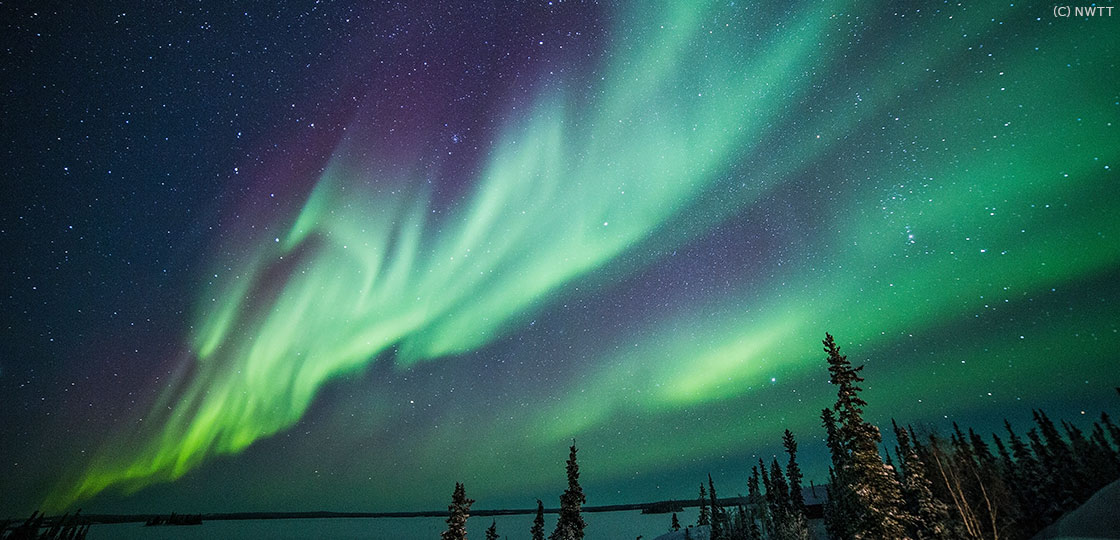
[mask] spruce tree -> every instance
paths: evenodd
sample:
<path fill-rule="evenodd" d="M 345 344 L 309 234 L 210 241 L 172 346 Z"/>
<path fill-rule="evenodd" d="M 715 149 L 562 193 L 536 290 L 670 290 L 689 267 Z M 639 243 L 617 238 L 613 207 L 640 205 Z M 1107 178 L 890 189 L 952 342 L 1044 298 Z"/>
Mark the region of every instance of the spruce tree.
<path fill-rule="evenodd" d="M 1098 446 L 1100 450 L 1105 452 L 1114 456 L 1120 457 L 1117 452 L 1108 441 L 1108 437 L 1102 424 L 1098 421 L 1093 424 L 1093 432 L 1089 439 Z"/>
<path fill-rule="evenodd" d="M 997 455 L 999 456 L 1000 466 L 999 468 L 1004 479 L 1005 484 L 1014 491 L 1018 492 L 1017 488 L 1021 481 L 1017 474 L 1017 467 L 1008 449 L 998 434 L 993 434 L 992 437 L 997 449 Z"/>
<path fill-rule="evenodd" d="M 770 481 L 767 485 L 767 498 L 770 505 L 771 512 L 777 525 L 779 521 L 784 521 L 788 513 L 790 502 L 788 488 L 781 467 L 776 458 L 772 460 L 770 468 Z"/>
<path fill-rule="evenodd" d="M 1118 448 L 1120 448 L 1120 427 L 1116 426 L 1111 420 L 1110 416 L 1106 413 L 1102 411 L 1100 420 L 1109 434 L 1112 440 L 1112 444 Z"/>
<path fill-rule="evenodd" d="M 543 502 L 539 499 L 537 500 L 538 506 L 535 519 L 534 520 L 530 531 L 532 540 L 544 540 L 544 527 L 545 523 Z"/>
<path fill-rule="evenodd" d="M 470 507 L 475 501 L 466 497 L 463 483 L 457 483 L 454 490 L 452 504 L 448 506 L 450 514 L 446 521 L 448 525 L 448 529 L 441 534 L 441 540 L 467 540 L 466 522 L 469 517 L 469 511 Z"/>
<path fill-rule="evenodd" d="M 586 498 L 578 481 L 579 475 L 579 470 L 576 457 L 577 449 L 574 442 L 570 448 L 570 454 L 567 464 L 568 487 L 561 497 L 560 512 L 556 528 L 550 536 L 550 540 L 582 540 L 584 536 L 585 523 L 581 515 L 581 506 L 586 502 Z"/>
<path fill-rule="evenodd" d="M 1077 461 L 1085 479 L 1089 494 L 1086 498 L 1109 483 L 1117 477 L 1117 457 L 1105 440 L 1103 430 L 1100 424 L 1094 424 L 1092 433 L 1088 438 L 1077 428 L 1071 424 L 1063 422 L 1070 437 Z"/>
<path fill-rule="evenodd" d="M 824 408 L 821 414 L 822 423 L 826 432 L 826 443 L 831 455 L 832 465 L 829 469 L 829 481 L 826 491 L 827 497 L 823 506 L 826 531 L 829 537 L 838 540 L 851 540 L 855 535 L 856 515 L 849 483 L 846 479 L 848 456 L 841 439 L 835 414 L 831 408 Z"/>
<path fill-rule="evenodd" d="M 1016 499 L 1005 482 L 1001 470 L 999 462 L 991 452 L 990 448 L 976 432 L 970 428 L 968 434 L 971 448 L 977 467 L 977 472 L 973 475 L 979 485 L 980 493 L 976 500 L 977 506 L 986 515 L 985 524 L 992 537 L 999 536 L 999 531 L 1007 530 L 1014 520 L 1018 510 L 1015 503 Z"/>
<path fill-rule="evenodd" d="M 786 472 L 789 482 L 789 490 L 791 507 L 795 512 L 804 513 L 805 509 L 805 505 L 802 490 L 802 482 L 803 476 L 796 459 L 797 449 L 797 443 L 792 433 L 788 429 L 784 431 L 783 441 L 783 445 L 789 457 Z"/>
<path fill-rule="evenodd" d="M 702 482 L 699 491 L 699 515 L 697 525 L 700 526 L 710 525 L 710 516 L 707 497 L 707 492 Z"/>
<path fill-rule="evenodd" d="M 847 460 L 847 453 L 840 436 L 836 418 L 832 408 L 824 408 L 821 414 L 822 423 L 826 432 L 826 445 L 829 450 L 832 461 L 832 470 L 839 471 L 846 468 Z"/>
<path fill-rule="evenodd" d="M 1099 423 L 1094 423 L 1093 431 L 1089 439 L 1091 447 L 1091 463 L 1090 468 L 1097 471 L 1102 478 L 1110 482 L 1120 476 L 1120 456 L 1113 450 L 1108 442 L 1104 431 L 1102 427 Z"/>
<path fill-rule="evenodd" d="M 1048 524 L 1060 517 L 1067 506 L 1073 504 L 1072 496 L 1063 486 L 1064 482 L 1055 474 L 1054 459 L 1043 442 L 1040 433 L 1037 428 L 1032 428 L 1026 432 L 1030 449 L 1035 457 L 1038 467 L 1038 494 L 1040 513 L 1039 521 L 1043 525 Z"/>
<path fill-rule="evenodd" d="M 499 536 L 496 530 L 496 519 L 492 523 L 491 527 L 488 528 L 486 532 L 486 540 L 498 540 Z"/>
<path fill-rule="evenodd" d="M 1049 475 L 1052 498 L 1050 515 L 1051 521 L 1067 511 L 1076 507 L 1078 503 L 1078 494 L 1083 488 L 1083 483 L 1076 469 L 1072 452 L 1053 423 L 1044 412 L 1035 409 L 1032 413 L 1042 438 L 1035 434 L 1031 444 L 1045 449 L 1041 452 L 1035 451 L 1040 457 L 1040 462 Z"/>
<path fill-rule="evenodd" d="M 969 436 L 973 453 L 981 469 L 987 472 L 994 472 L 998 470 L 998 466 L 994 455 L 991 453 L 990 448 L 974 430 L 969 428 Z"/>
<path fill-rule="evenodd" d="M 911 531 L 915 540 L 947 540 L 951 538 L 948 527 L 948 511 L 946 505 L 934 497 L 931 488 L 932 483 L 927 474 L 925 466 L 911 442 L 907 431 L 898 427 L 892 421 L 898 444 L 897 451 L 904 477 L 903 484 L 903 493 L 910 513 L 913 517 Z"/>
<path fill-rule="evenodd" d="M 1086 499 L 1099 488 L 1104 486 L 1100 482 L 1101 476 L 1094 471 L 1089 460 L 1093 453 L 1092 445 L 1081 430 L 1072 424 L 1063 420 L 1061 424 L 1069 440 L 1072 456 L 1073 466 L 1077 471 L 1077 475 L 1084 479 L 1083 492 L 1079 494 L 1079 501 Z"/>
<path fill-rule="evenodd" d="M 1009 511 L 1011 523 L 1006 532 L 1006 536 L 1013 538 L 1025 535 L 1024 523 L 1027 510 L 1030 504 L 1029 491 L 1023 484 L 1022 476 L 1011 454 L 1010 450 L 998 434 L 992 434 L 993 441 L 996 446 L 1000 464 L 999 468 L 1003 481 L 1011 496 L 1012 504 Z"/>
<path fill-rule="evenodd" d="M 711 514 L 710 540 L 724 540 L 723 522 L 721 508 L 719 505 L 716 492 L 713 481 L 709 472 L 708 477 Z"/>
<path fill-rule="evenodd" d="M 782 540 L 808 540 L 808 529 L 807 520 L 801 511 L 794 509 L 787 484 L 780 465 L 775 458 L 770 467 L 771 480 L 769 485 L 773 492 L 771 497 L 768 493 L 768 498 L 771 503 L 771 510 L 775 538 Z"/>
<path fill-rule="evenodd" d="M 750 518 L 745 507 L 740 503 L 736 508 L 736 514 L 734 518 L 729 520 L 730 534 L 728 535 L 731 540 L 750 540 L 749 527 Z"/>
<path fill-rule="evenodd" d="M 774 490 L 772 484 L 772 479 L 771 475 L 761 457 L 758 464 L 758 468 L 764 491 L 768 509 L 772 509 L 775 503 Z"/>
<path fill-rule="evenodd" d="M 887 469 L 893 472 L 895 476 L 897 481 L 901 483 L 902 479 L 901 466 L 896 466 L 892 457 L 889 451 L 884 447 L 883 458 L 883 462 Z"/>
<path fill-rule="evenodd" d="M 1014 431 L 1010 423 L 1005 420 L 1004 424 L 1008 434 L 1008 443 L 1011 454 L 1014 459 L 1013 487 L 1014 491 L 1020 494 L 1021 501 L 1020 505 L 1021 517 L 1020 528 L 1031 531 L 1036 531 L 1042 528 L 1041 518 L 1046 510 L 1041 491 L 1043 473 L 1035 456 L 1029 447 Z"/>
<path fill-rule="evenodd" d="M 760 474 L 757 466 L 752 468 L 752 473 L 748 480 L 748 504 L 750 508 L 748 515 L 749 521 L 749 525 L 748 529 L 752 538 L 762 538 L 763 531 L 768 531 L 767 522 L 767 507 L 766 502 L 760 490 Z M 760 531 L 758 523 L 762 523 L 762 528 Z"/>
<path fill-rule="evenodd" d="M 762 540 L 763 536 L 758 524 L 754 519 L 751 519 L 748 513 L 747 536 L 748 540 Z"/>
<path fill-rule="evenodd" d="M 863 408 L 868 404 L 858 395 L 863 389 L 857 385 L 864 380 L 859 374 L 863 366 L 853 367 L 844 355 L 840 354 L 832 336 L 828 334 L 823 342 L 827 353 L 831 383 L 837 386 L 837 401 L 834 407 L 838 420 L 838 436 L 845 453 L 844 457 L 845 465 L 837 474 L 840 481 L 848 484 L 853 496 L 856 522 L 855 535 L 860 538 L 875 538 L 890 539 L 903 537 L 909 518 L 905 513 L 900 486 L 894 474 L 885 467 L 877 449 L 882 437 L 877 427 L 863 420 Z"/>
<path fill-rule="evenodd" d="M 676 511 L 672 514 L 671 529 L 673 531 L 677 531 L 680 529 L 680 525 Z"/>

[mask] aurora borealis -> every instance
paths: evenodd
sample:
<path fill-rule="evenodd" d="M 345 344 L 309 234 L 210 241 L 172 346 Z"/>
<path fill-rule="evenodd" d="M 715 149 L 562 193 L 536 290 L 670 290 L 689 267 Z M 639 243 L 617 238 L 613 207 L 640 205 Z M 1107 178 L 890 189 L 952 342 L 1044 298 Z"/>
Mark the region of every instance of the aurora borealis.
<path fill-rule="evenodd" d="M 1116 409 L 1120 344 L 1120 220 L 1115 216 L 1119 107 L 1117 18 L 1054 18 L 1048 5 L 939 4 L 918 10 L 881 3 L 829 1 L 784 3 L 690 2 L 660 6 L 568 2 L 351 6 L 311 3 L 267 13 L 221 5 L 195 11 L 56 13 L 10 8 L 11 62 L 4 77 L 18 105 L 2 115 L 12 160 L 0 231 L 10 254 L 0 375 L 4 482 L 0 516 L 39 507 L 147 511 L 151 505 L 201 505 L 198 511 L 428 509 L 443 506 L 452 480 L 464 481 L 481 508 L 523 507 L 558 494 L 567 443 L 578 440 L 585 490 L 592 505 L 690 496 L 702 473 L 741 492 L 751 463 L 776 451 L 783 428 L 801 438 L 808 478 L 825 477 L 817 416 L 832 394 L 818 343 L 826 330 L 864 370 L 871 420 L 994 428 L 1042 406 L 1058 419 Z"/>

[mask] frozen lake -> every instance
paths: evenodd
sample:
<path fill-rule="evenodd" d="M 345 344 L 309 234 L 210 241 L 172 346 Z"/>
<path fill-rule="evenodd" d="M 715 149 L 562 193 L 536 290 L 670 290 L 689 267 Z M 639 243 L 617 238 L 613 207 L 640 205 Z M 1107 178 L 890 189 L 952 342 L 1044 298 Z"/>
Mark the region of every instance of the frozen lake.
<path fill-rule="evenodd" d="M 415 517 L 411 518 L 349 518 L 211 521 L 195 526 L 172 526 L 146 527 L 139 523 L 104 525 L 95 525 L 90 530 L 87 540 L 119 539 L 170 540 L 212 540 L 218 538 L 304 539 L 311 538 L 357 539 L 437 540 L 446 526 L 443 518 Z M 641 535 L 644 540 L 650 540 L 669 531 L 672 514 L 642 514 L 636 510 L 630 511 L 582 513 L 587 525 L 585 540 L 605 540 L 634 539 Z M 468 522 L 468 537 L 475 540 L 485 539 L 485 531 L 495 520 L 500 537 L 516 540 L 529 538 L 534 514 L 488 517 L 472 516 Z M 677 514 L 682 525 L 696 523 L 698 508 L 688 508 Z M 546 537 L 552 531 L 557 518 L 556 514 L 546 514 Z"/>

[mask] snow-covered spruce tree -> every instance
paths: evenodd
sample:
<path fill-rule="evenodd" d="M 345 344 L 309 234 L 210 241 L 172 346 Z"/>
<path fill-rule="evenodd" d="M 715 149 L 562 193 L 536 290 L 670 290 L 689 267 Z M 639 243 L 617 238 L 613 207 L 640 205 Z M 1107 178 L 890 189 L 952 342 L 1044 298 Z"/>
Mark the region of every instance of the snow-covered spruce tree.
<path fill-rule="evenodd" d="M 530 531 L 532 540 L 544 540 L 544 510 L 543 503 L 539 498 L 537 502 L 538 504 L 537 512 Z"/>
<path fill-rule="evenodd" d="M 783 443 L 789 459 L 786 469 L 786 475 L 789 481 L 790 504 L 794 510 L 803 514 L 805 511 L 805 505 L 802 490 L 802 483 L 803 475 L 798 464 L 796 459 L 797 451 L 797 443 L 792 433 L 788 429 L 784 431 L 783 439 Z"/>
<path fill-rule="evenodd" d="M 823 348 L 828 354 L 830 380 L 838 389 L 835 407 L 838 421 L 837 433 L 844 451 L 844 467 L 838 474 L 838 479 L 848 484 L 853 496 L 856 522 L 853 530 L 855 538 L 895 539 L 904 537 L 910 518 L 905 511 L 899 483 L 893 472 L 887 468 L 878 452 L 881 435 L 878 428 L 863 419 L 863 409 L 867 404 L 858 394 L 863 390 L 857 385 L 864 380 L 859 374 L 863 367 L 853 367 L 846 357 L 840 354 L 832 336 L 827 333 Z"/>
<path fill-rule="evenodd" d="M 722 509 L 719 505 L 715 487 L 712 478 L 708 473 L 709 492 L 711 512 L 711 517 L 710 540 L 725 540 L 725 529 Z"/>
<path fill-rule="evenodd" d="M 926 468 L 912 445 L 907 430 L 898 427 L 892 419 L 892 423 L 898 444 L 896 452 L 899 457 L 904 479 L 902 484 L 904 497 L 913 520 L 911 524 L 911 533 L 916 540 L 947 540 L 951 538 L 948 527 L 948 511 L 946 505 L 934 497 L 931 488 L 932 483 L 927 475 Z"/>
<path fill-rule="evenodd" d="M 576 456 L 577 449 L 573 441 L 567 465 L 568 487 L 561 496 L 559 516 L 556 528 L 550 536 L 550 540 L 582 540 L 584 536 L 585 523 L 581 515 L 581 506 L 586 502 L 586 498 L 579 483 L 579 469 Z"/>
<path fill-rule="evenodd" d="M 710 513 L 708 505 L 707 492 L 702 482 L 699 489 L 699 515 L 697 525 L 700 526 L 710 525 Z"/>
<path fill-rule="evenodd" d="M 486 536 L 486 540 L 498 540 L 499 536 L 496 530 L 496 520 L 493 520 L 491 526 L 487 530 L 485 534 Z"/>
<path fill-rule="evenodd" d="M 470 507 L 475 501 L 466 497 L 464 485 L 457 482 L 454 490 L 452 504 L 448 506 L 450 514 L 446 522 L 449 528 L 441 534 L 441 540 L 467 540 L 466 522 L 469 517 L 469 511 Z"/>

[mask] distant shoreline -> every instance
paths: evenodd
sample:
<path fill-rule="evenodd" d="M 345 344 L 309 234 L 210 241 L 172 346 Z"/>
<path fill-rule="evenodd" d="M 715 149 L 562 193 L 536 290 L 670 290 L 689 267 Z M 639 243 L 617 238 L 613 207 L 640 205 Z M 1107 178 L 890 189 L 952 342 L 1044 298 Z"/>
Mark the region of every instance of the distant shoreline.
<path fill-rule="evenodd" d="M 253 512 L 201 513 L 203 521 L 252 520 L 310 519 L 367 518 L 425 518 L 444 517 L 449 514 L 446 510 L 436 511 L 359 512 L 310 511 L 306 512 Z M 591 513 L 654 509 L 668 505 L 675 505 L 681 507 L 694 507 L 700 504 L 697 499 L 690 500 L 671 500 L 655 502 L 593 506 L 584 506 L 581 511 Z M 82 514 L 82 519 L 95 524 L 143 523 L 157 516 L 163 516 L 169 514 Z M 470 516 L 481 516 L 528 515 L 537 513 L 537 508 L 518 509 L 472 510 Z M 747 501 L 746 497 L 734 497 L 718 499 L 721 506 L 746 505 Z M 559 512 L 559 508 L 545 508 L 544 513 L 555 514 Z M 47 521 L 56 520 L 58 516 L 51 516 Z"/>

